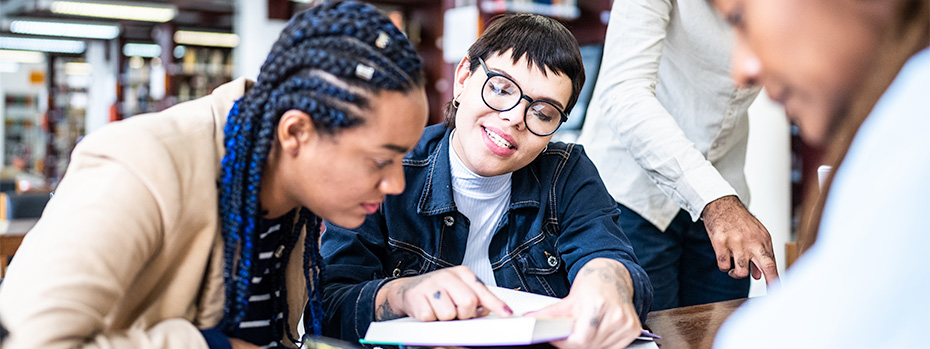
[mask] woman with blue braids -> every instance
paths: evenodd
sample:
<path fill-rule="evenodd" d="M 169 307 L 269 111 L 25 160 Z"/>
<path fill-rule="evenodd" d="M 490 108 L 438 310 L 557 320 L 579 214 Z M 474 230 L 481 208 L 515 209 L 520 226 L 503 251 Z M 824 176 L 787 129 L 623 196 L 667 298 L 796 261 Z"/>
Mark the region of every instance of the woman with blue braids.
<path fill-rule="evenodd" d="M 319 5 L 295 16 L 288 24 L 266 59 L 256 82 L 240 79 L 217 88 L 211 95 L 155 114 L 136 117 L 96 130 L 75 149 L 69 169 L 38 224 L 28 234 L 0 289 L 0 317 L 9 331 L 5 348 L 45 348 L 78 347 L 137 348 L 151 347 L 212 348 L 296 347 L 299 343 L 297 324 L 303 314 L 306 334 L 319 335 L 322 331 L 320 232 L 322 219 L 349 227 L 361 225 L 366 215 L 375 212 L 386 195 L 400 193 L 404 187 L 401 159 L 417 142 L 428 118 L 420 59 L 405 36 L 372 6 L 349 1 Z"/>

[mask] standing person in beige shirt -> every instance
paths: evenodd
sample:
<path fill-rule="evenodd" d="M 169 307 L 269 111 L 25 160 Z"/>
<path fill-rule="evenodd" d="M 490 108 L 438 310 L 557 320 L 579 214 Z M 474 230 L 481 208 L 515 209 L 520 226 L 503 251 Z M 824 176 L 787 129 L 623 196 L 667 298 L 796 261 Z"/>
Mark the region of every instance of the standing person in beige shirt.
<path fill-rule="evenodd" d="M 750 198 L 744 171 L 748 130 L 748 108 L 760 90 L 756 87 L 741 88 L 729 77 L 729 59 L 731 32 L 705 0 L 615 0 L 605 42 L 604 56 L 593 98 L 579 142 L 583 144 L 604 179 L 610 193 L 620 204 L 622 226 L 654 286 L 654 310 L 747 297 L 749 289 L 748 275 L 774 280 L 777 274 L 770 235 L 766 229 L 746 208 Z"/>
<path fill-rule="evenodd" d="M 307 306 L 306 327 L 309 334 L 321 333 L 319 240 L 322 218 L 346 226 L 359 226 L 387 195 L 403 191 L 402 157 L 417 141 L 428 118 L 420 59 L 405 36 L 372 6 L 349 1 L 327 3 L 296 15 L 281 33 L 254 84 L 243 79 L 220 86 L 212 95 L 151 115 L 138 116 L 106 127 L 87 137 L 75 150 L 68 171 L 34 230 L 29 232 L 0 289 L 0 317 L 9 332 L 5 348 L 61 348 L 84 347 L 127 348 L 242 348 L 298 346 L 296 323 Z"/>

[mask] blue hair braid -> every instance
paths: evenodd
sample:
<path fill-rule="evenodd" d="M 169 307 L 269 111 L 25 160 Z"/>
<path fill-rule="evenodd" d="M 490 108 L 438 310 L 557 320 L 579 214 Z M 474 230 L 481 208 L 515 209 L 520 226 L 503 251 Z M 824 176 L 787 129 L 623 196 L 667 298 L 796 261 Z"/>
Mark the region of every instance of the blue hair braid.
<path fill-rule="evenodd" d="M 256 83 L 230 110 L 224 130 L 224 145 L 226 152 L 222 160 L 220 177 L 218 181 L 220 224 L 224 245 L 225 313 L 219 327 L 228 335 L 233 334 L 247 312 L 254 253 L 253 241 L 257 235 L 258 221 L 262 218 L 260 198 L 261 182 L 269 152 L 275 142 L 275 132 L 280 116 L 287 110 L 297 109 L 309 114 L 317 132 L 332 134 L 364 123 L 373 96 L 383 90 L 406 92 L 423 86 L 422 62 L 411 44 L 395 26 L 373 6 L 354 1 L 324 3 L 295 15 L 283 30 L 262 67 Z M 318 244 L 322 219 L 302 206 L 290 220 L 294 222 L 289 231 L 284 253 L 288 256 L 305 230 L 303 264 L 305 281 L 310 300 L 305 319 L 308 334 L 322 334 L 322 293 L 320 277 L 324 270 Z M 274 302 L 274 314 L 284 313 L 286 339 L 299 344 L 287 323 L 289 308 L 287 303 L 284 267 L 274 279 L 280 295 Z"/>
<path fill-rule="evenodd" d="M 299 232 L 304 228 L 307 234 L 304 239 L 304 247 L 303 266 L 305 278 L 313 285 L 319 285 L 320 279 L 325 266 L 312 256 L 320 256 L 317 241 L 319 241 L 322 220 L 304 207 L 299 212 L 293 232 Z M 319 314 L 320 316 L 310 316 L 311 323 L 305 324 L 308 334 L 318 336 L 322 334 L 322 305 L 320 301 L 322 297 L 322 289 L 318 287 L 307 287 L 310 293 L 310 302 L 308 310 L 311 314 Z M 289 310 L 285 303 L 287 296 L 287 288 L 282 286 L 279 290 L 281 296 L 276 299 L 275 308 L 281 308 L 286 320 L 289 316 Z M 283 260 L 288 260 L 300 234 L 292 233 L 287 243 L 288 247 L 283 255 Z M 293 334 L 289 327 L 285 326 L 285 332 L 290 340 L 295 343 L 300 342 Z M 277 284 L 284 285 L 284 273 L 277 273 Z M 275 333 L 279 333 L 280 329 L 274 326 Z M 310 260 L 317 260 L 311 264 Z"/>
<path fill-rule="evenodd" d="M 308 230 L 308 235 L 305 244 L 303 263 L 304 262 L 305 277 L 312 282 L 315 287 L 310 288 L 311 296 L 308 308 L 310 324 L 305 324 L 308 330 L 307 332 L 315 336 L 322 335 L 323 308 L 322 307 L 322 287 L 319 287 L 322 274 L 325 268 L 317 241 L 319 241 L 322 227 L 322 220 L 316 217 L 312 226 L 312 230 Z M 311 278 L 311 270 L 313 272 Z"/>
<path fill-rule="evenodd" d="M 308 333 L 312 333 L 315 337 L 323 334 L 323 287 L 319 287 L 325 267 L 323 263 L 323 257 L 320 253 L 320 245 L 316 242 L 320 240 L 321 229 L 323 222 L 318 217 L 313 226 L 314 233 L 312 242 L 305 241 L 304 254 L 304 271 L 306 279 L 311 281 L 310 270 L 314 270 L 312 281 L 315 286 L 311 290 L 310 305 L 308 310 L 310 314 L 310 324 L 307 325 Z M 315 266 L 317 269 L 310 269 Z"/>

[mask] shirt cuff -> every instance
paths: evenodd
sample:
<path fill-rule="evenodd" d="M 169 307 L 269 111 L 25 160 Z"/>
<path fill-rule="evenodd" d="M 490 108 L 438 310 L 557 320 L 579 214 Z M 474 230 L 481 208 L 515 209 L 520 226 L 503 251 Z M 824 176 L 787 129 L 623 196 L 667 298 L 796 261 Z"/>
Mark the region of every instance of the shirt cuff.
<path fill-rule="evenodd" d="M 681 196 L 675 199 L 691 215 L 692 221 L 696 222 L 700 218 L 704 208 L 709 203 L 722 197 L 731 195 L 737 196 L 736 190 L 728 183 L 712 165 L 708 162 L 705 166 L 701 166 L 686 172 L 676 188 L 677 192 Z"/>
<path fill-rule="evenodd" d="M 366 283 L 363 287 L 359 294 L 356 306 L 355 333 L 357 337 L 355 340 L 363 338 L 371 322 L 375 321 L 375 308 L 377 295 L 381 287 L 393 279 L 384 279 L 380 280 L 373 280 Z"/>
<path fill-rule="evenodd" d="M 200 330 L 200 331 L 210 349 L 232 349 L 231 344 L 227 336 L 222 333 L 218 328 L 210 328 L 212 329 Z"/>

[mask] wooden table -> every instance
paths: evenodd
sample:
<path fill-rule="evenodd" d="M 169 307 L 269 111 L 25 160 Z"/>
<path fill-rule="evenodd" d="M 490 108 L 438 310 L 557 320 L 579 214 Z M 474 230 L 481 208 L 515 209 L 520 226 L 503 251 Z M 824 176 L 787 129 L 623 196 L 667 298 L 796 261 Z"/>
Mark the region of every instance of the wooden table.
<path fill-rule="evenodd" d="M 32 218 L 34 219 L 17 219 L 11 220 L 8 228 L 6 232 L 0 235 L 0 277 L 4 276 L 8 261 L 9 258 L 13 256 L 19 247 L 26 233 L 37 223 L 38 219 Z"/>
<path fill-rule="evenodd" d="M 727 301 L 649 312 L 645 325 L 648 329 L 664 338 L 655 341 L 662 349 L 694 348 L 711 348 L 716 334 L 724 320 L 747 299 L 738 299 Z"/>

